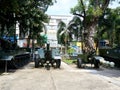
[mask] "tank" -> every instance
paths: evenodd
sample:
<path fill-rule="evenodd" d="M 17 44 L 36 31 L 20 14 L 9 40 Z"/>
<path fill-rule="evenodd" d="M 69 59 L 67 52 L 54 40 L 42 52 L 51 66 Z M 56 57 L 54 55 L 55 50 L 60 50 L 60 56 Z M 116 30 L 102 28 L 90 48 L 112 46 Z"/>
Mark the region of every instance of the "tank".
<path fill-rule="evenodd" d="M 30 53 L 28 52 L 26 52 L 26 48 L 20 48 L 17 44 L 17 42 L 13 41 L 15 42 L 12 42 L 9 40 L 2 38 L 0 38 L 0 67 L 4 67 L 7 61 L 7 67 L 10 68 L 16 68 L 16 69 L 21 67 L 28 63 L 30 60 Z"/>
<path fill-rule="evenodd" d="M 99 51 L 99 55 L 105 58 L 105 60 L 112 62 L 114 62 L 116 67 L 120 67 L 120 47 L 113 48 L 107 47 L 102 47 L 104 48 L 100 48 Z"/>

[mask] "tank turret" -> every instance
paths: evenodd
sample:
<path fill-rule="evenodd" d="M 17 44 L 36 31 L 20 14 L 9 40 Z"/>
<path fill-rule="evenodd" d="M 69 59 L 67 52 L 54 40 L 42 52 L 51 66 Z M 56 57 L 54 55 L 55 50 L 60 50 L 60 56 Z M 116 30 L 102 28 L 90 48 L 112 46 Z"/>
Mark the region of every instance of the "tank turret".
<path fill-rule="evenodd" d="M 17 42 L 12 42 L 9 40 L 5 40 L 7 39 L 0 38 L 0 40 L 1 46 L 0 46 L 2 50 L 4 50 L 5 51 L 18 49 Z"/>

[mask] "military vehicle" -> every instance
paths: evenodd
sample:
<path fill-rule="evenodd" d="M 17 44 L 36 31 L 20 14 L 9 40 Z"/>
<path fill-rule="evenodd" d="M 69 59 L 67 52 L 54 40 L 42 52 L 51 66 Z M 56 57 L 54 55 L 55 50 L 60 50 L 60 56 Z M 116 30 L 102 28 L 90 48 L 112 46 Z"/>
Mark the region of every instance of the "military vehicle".
<path fill-rule="evenodd" d="M 4 67 L 6 63 L 7 65 L 7 67 L 10 68 L 19 68 L 26 64 L 30 61 L 30 54 L 28 51 L 27 53 L 25 48 L 21 48 L 16 44 L 18 43 L 14 41 L 14 42 L 11 41 L 7 39 L 1 38 L 0 39 L 0 67 Z"/>
<path fill-rule="evenodd" d="M 99 43 L 99 55 L 105 58 L 105 60 L 110 62 L 114 62 L 115 66 L 116 67 L 120 67 L 120 47 L 119 46 L 112 48 L 114 47 L 110 47 L 109 42 L 108 40 L 100 40 Z"/>
<path fill-rule="evenodd" d="M 60 53 L 58 49 L 51 49 L 50 51 L 50 44 L 47 44 L 47 45 L 46 49 L 42 48 L 37 49 L 35 53 L 35 68 L 39 68 L 37 67 L 41 66 L 48 68 L 46 69 L 49 70 L 51 66 L 55 68 L 60 68 L 61 64 L 61 58 Z"/>
<path fill-rule="evenodd" d="M 105 60 L 112 62 L 114 62 L 116 67 L 120 67 L 120 47 L 113 48 L 107 47 L 103 47 L 99 49 L 99 55 L 105 58 Z"/>
<path fill-rule="evenodd" d="M 91 66 L 94 65 L 94 68 L 99 68 L 102 62 L 106 61 L 105 60 L 104 58 L 93 53 L 89 54 L 82 54 L 78 55 L 77 62 L 77 67 L 80 68 L 84 67 L 86 64 L 91 64 Z"/>

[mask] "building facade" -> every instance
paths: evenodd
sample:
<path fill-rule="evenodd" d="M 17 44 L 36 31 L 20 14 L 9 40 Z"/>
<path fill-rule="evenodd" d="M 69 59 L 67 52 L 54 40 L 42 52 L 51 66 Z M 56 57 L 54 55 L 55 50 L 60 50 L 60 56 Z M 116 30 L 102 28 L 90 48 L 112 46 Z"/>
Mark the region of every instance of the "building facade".
<path fill-rule="evenodd" d="M 50 43 L 50 47 L 60 47 L 60 45 L 58 45 L 57 40 L 57 32 L 58 28 L 57 27 L 59 22 L 62 21 L 67 25 L 72 18 L 74 16 L 68 15 L 49 15 L 49 19 L 50 19 L 49 23 L 47 23 L 45 24 L 47 29 L 47 34 L 48 42 Z M 18 40 L 18 44 L 20 47 L 24 47 L 24 43 L 28 43 L 27 42 L 24 38 L 24 40 Z M 19 23 L 17 23 L 16 26 L 16 33 L 18 36 L 19 38 Z M 27 38 L 26 36 L 25 38 Z"/>
<path fill-rule="evenodd" d="M 58 45 L 57 40 L 57 33 L 58 27 L 57 27 L 59 22 L 62 21 L 67 25 L 72 18 L 74 16 L 68 15 L 51 15 L 49 16 L 50 20 L 48 24 L 46 24 L 47 30 L 48 42 L 49 42 L 51 47 L 60 47 L 60 45 Z"/>

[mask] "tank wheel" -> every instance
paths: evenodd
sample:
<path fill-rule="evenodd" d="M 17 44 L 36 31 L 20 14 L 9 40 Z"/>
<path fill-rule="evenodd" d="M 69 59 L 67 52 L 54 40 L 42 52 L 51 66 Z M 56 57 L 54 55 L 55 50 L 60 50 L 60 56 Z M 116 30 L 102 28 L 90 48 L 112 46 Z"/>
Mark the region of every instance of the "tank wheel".
<path fill-rule="evenodd" d="M 12 59 L 11 62 L 12 67 L 16 69 L 20 68 L 21 67 L 21 63 L 18 61 L 20 60 Z"/>
<path fill-rule="evenodd" d="M 77 67 L 80 68 L 82 67 L 82 61 L 79 57 L 77 60 Z"/>
<path fill-rule="evenodd" d="M 40 67 L 44 67 L 44 63 L 40 62 Z"/>
<path fill-rule="evenodd" d="M 61 64 L 61 60 L 59 59 L 57 59 L 56 62 L 56 68 L 60 68 Z"/>
<path fill-rule="evenodd" d="M 45 68 L 48 70 L 50 70 L 50 66 L 49 63 L 46 63 Z"/>

